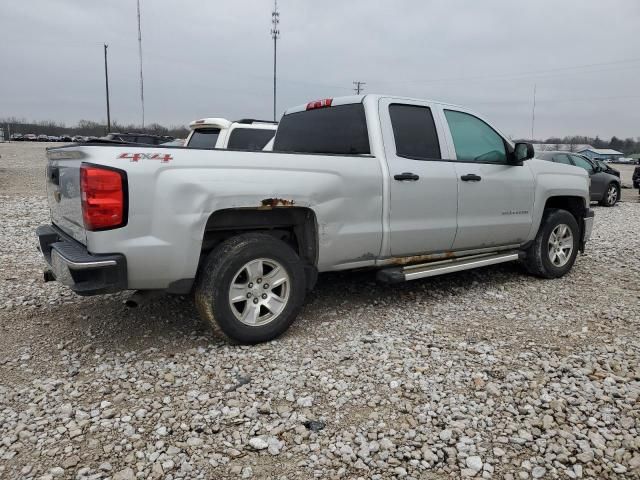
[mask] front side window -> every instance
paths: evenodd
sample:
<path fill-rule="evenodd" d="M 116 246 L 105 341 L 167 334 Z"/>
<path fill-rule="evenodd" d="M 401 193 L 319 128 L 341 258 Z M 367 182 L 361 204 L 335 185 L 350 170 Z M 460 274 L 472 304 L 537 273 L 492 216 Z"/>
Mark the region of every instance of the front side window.
<path fill-rule="evenodd" d="M 504 140 L 491 127 L 481 120 L 469 114 L 457 111 L 445 110 L 445 115 L 451 132 L 458 161 L 465 162 L 494 163 L 502 164 L 507 163 L 507 154 Z"/>
<path fill-rule="evenodd" d="M 203 128 L 194 130 L 188 144 L 188 148 L 194 148 L 211 149 L 215 148 L 216 144 L 220 131 L 220 129 L 216 128 Z"/>
<path fill-rule="evenodd" d="M 572 159 L 575 165 L 584 169 L 589 173 L 593 173 L 593 167 L 591 163 L 585 159 L 579 156 L 573 155 L 572 154 Z"/>
<path fill-rule="evenodd" d="M 427 159 L 441 159 L 441 155 L 437 132 L 432 113 L 430 108 L 421 106 L 401 104 L 390 104 L 389 111 L 395 142 L 397 155 L 403 157 L 420 160 Z"/>

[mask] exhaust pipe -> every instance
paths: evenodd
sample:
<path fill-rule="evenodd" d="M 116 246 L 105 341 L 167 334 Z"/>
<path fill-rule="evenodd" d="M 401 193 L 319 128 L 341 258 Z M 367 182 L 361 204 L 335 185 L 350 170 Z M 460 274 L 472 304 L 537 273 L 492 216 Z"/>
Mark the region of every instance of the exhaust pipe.
<path fill-rule="evenodd" d="M 137 290 L 125 301 L 125 305 L 130 308 L 136 308 L 144 305 L 148 303 L 153 300 L 165 295 L 165 291 L 161 290 Z"/>
<path fill-rule="evenodd" d="M 43 271 L 43 279 L 45 283 L 49 282 L 54 281 L 56 280 L 55 276 L 52 270 L 48 269 L 47 269 Z"/>

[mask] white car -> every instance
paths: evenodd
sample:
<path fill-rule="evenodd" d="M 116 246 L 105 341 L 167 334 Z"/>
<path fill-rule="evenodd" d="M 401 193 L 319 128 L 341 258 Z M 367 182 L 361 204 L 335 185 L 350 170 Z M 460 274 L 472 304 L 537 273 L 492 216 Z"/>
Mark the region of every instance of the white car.
<path fill-rule="evenodd" d="M 262 150 L 274 137 L 277 127 L 277 122 L 249 119 L 244 119 L 233 122 L 223 118 L 206 118 L 193 121 L 189 125 L 191 131 L 185 142 L 186 148 L 247 150 L 254 151 Z"/>

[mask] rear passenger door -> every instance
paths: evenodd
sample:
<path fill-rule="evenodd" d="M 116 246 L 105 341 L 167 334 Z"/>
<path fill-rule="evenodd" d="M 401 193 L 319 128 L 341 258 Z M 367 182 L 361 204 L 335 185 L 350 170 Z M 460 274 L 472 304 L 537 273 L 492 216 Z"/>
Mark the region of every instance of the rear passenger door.
<path fill-rule="evenodd" d="M 448 154 L 441 125 L 434 121 L 434 106 L 427 102 L 386 99 L 380 99 L 379 108 L 389 180 L 389 204 L 390 248 L 392 256 L 404 256 L 444 251 L 452 248 L 456 230 L 457 200 L 457 182 L 454 164 L 441 159 Z"/>
<path fill-rule="evenodd" d="M 534 195 L 534 182 L 533 175 L 526 162 L 520 165 L 510 164 L 510 146 L 505 139 L 488 124 L 474 114 L 453 108 L 444 107 L 442 111 L 443 117 L 447 123 L 451 154 L 449 158 L 454 163 L 458 184 L 458 213 L 457 218 L 458 228 L 453 246 L 453 250 L 461 250 L 520 244 L 524 242 L 528 236 L 532 223 L 532 215 Z"/>

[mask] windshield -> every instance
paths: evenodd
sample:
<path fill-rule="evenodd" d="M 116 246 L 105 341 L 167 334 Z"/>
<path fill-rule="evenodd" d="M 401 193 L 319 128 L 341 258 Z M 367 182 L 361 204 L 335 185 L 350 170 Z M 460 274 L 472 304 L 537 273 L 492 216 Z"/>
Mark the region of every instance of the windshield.
<path fill-rule="evenodd" d="M 220 128 L 203 128 L 194 130 L 187 146 L 187 147 L 192 148 L 200 148 L 211 149 L 215 148 L 218 137 L 220 132 Z"/>

